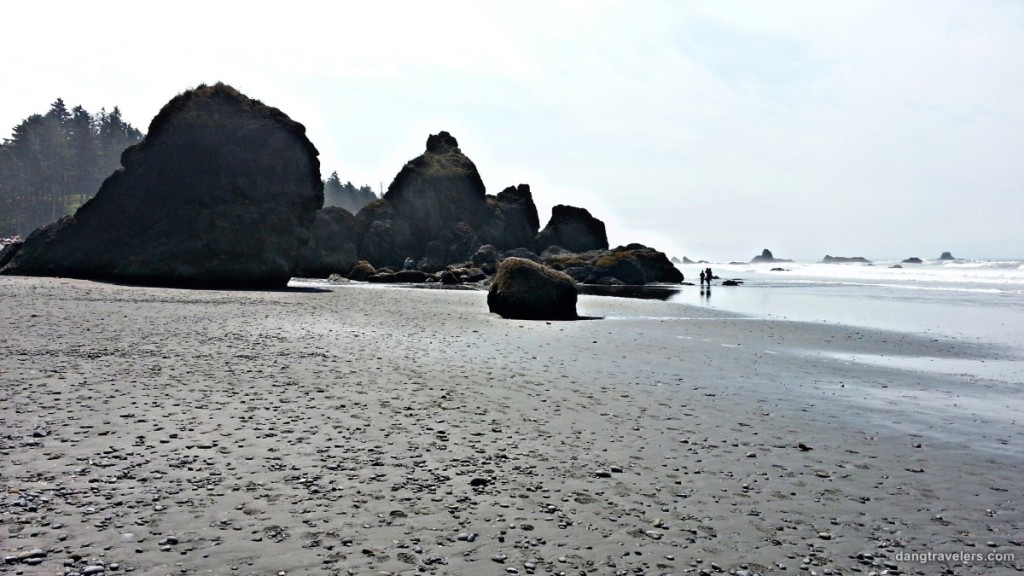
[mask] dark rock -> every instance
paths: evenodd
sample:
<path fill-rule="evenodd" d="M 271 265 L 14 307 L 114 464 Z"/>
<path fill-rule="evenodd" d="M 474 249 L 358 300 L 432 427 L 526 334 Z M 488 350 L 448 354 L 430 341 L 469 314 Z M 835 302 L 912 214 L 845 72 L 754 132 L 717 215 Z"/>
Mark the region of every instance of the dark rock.
<path fill-rule="evenodd" d="M 452 285 L 459 284 L 460 282 L 459 278 L 451 271 L 446 270 L 440 273 L 440 279 L 443 284 L 448 285 Z"/>
<path fill-rule="evenodd" d="M 24 243 L 21 241 L 17 241 L 5 244 L 1 250 L 0 248 L 0 269 L 7 265 L 21 248 Z"/>
<path fill-rule="evenodd" d="M 418 260 L 417 267 L 420 269 L 432 272 L 441 270 L 445 265 L 447 258 L 447 248 L 442 242 L 436 241 L 432 241 L 427 244 L 424 250 L 423 256 Z"/>
<path fill-rule="evenodd" d="M 480 282 L 487 279 L 487 275 L 483 270 L 476 268 L 462 269 L 457 275 L 461 282 L 468 283 Z"/>
<path fill-rule="evenodd" d="M 764 263 L 787 262 L 791 262 L 791 260 L 775 258 L 770 250 L 764 249 L 760 255 L 754 257 L 751 261 L 751 263 Z"/>
<path fill-rule="evenodd" d="M 592 283 L 597 285 L 610 286 L 624 286 L 627 284 L 619 279 L 614 277 L 606 276 L 598 279 Z"/>
<path fill-rule="evenodd" d="M 298 265 L 293 273 L 294 276 L 315 278 L 325 278 L 334 273 L 344 273 L 352 269 L 357 261 L 355 219 L 353 215 L 345 209 L 337 207 L 328 207 L 317 211 L 312 233 L 312 239 L 301 252 Z"/>
<path fill-rule="evenodd" d="M 122 168 L 107 178 L 96 195 L 72 215 L 35 231 L 2 272 L 12 274 L 73 277 L 155 285 L 195 287 L 274 288 L 285 287 L 310 236 L 316 213 L 323 203 L 323 183 L 320 178 L 318 152 L 305 135 L 305 128 L 281 112 L 220 83 L 187 91 L 168 102 L 151 123 L 145 139 L 121 153 Z"/>
<path fill-rule="evenodd" d="M 505 318 L 539 320 L 568 320 L 577 319 L 576 309 L 577 293 L 574 280 L 568 275 L 532 261 L 520 258 L 506 258 L 500 265 L 489 290 L 487 299 L 489 310 Z"/>
<path fill-rule="evenodd" d="M 497 248 L 493 245 L 488 244 L 480 247 L 471 257 L 472 263 L 476 266 L 481 267 L 486 264 L 497 264 L 499 254 Z"/>
<path fill-rule="evenodd" d="M 377 272 L 375 268 L 368 262 L 364 260 L 359 260 L 348 273 L 348 280 L 365 281 Z"/>
<path fill-rule="evenodd" d="M 397 283 L 397 276 L 395 273 L 386 271 L 379 271 L 374 274 L 366 278 L 366 281 L 372 283 Z"/>
<path fill-rule="evenodd" d="M 576 254 L 571 251 L 556 245 L 551 245 L 544 249 L 540 255 L 541 261 L 543 262 L 549 259 L 553 259 Z"/>
<path fill-rule="evenodd" d="M 587 264 L 586 265 L 570 267 L 561 270 L 574 279 L 576 282 L 581 283 L 587 282 L 594 277 L 594 266 Z"/>
<path fill-rule="evenodd" d="M 510 257 L 527 259 L 538 263 L 542 262 L 540 258 L 536 253 L 529 249 L 524 247 L 518 247 L 502 252 L 500 259 L 502 260 Z"/>
<path fill-rule="evenodd" d="M 917 257 L 909 257 L 911 258 L 904 259 L 901 263 L 908 264 L 919 264 L 923 263 L 923 260 Z"/>
<path fill-rule="evenodd" d="M 863 257 L 835 257 L 827 255 L 823 258 L 822 263 L 858 263 L 871 264 L 871 261 Z"/>
<path fill-rule="evenodd" d="M 738 286 L 742 284 L 742 282 L 741 281 L 729 279 L 722 282 L 721 286 Z"/>
<path fill-rule="evenodd" d="M 955 259 L 950 252 L 946 251 L 947 252 L 942 252 L 942 253 L 939 258 L 939 260 L 955 260 Z"/>
<path fill-rule="evenodd" d="M 428 274 L 419 270 L 402 270 L 395 273 L 395 282 L 402 283 L 422 283 L 426 282 L 428 278 Z"/>
<path fill-rule="evenodd" d="M 669 260 L 665 254 L 640 244 L 629 244 L 610 251 L 600 253 L 591 261 L 594 267 L 593 274 L 598 278 L 609 276 L 616 278 L 629 285 L 637 285 L 655 283 L 665 283 L 678 284 L 684 280 L 684 276 Z"/>
<path fill-rule="evenodd" d="M 903 266 L 899 264 L 895 264 L 895 265 L 890 266 L 890 268 L 895 269 L 902 269 L 903 267 Z"/>
<path fill-rule="evenodd" d="M 545 228 L 538 233 L 534 246 L 537 252 L 542 252 L 550 246 L 556 245 L 573 252 L 585 252 L 591 250 L 607 250 L 609 246 L 604 223 L 590 214 L 586 209 L 563 205 L 556 205 L 552 210 L 551 218 Z"/>
<path fill-rule="evenodd" d="M 479 231 L 482 241 L 495 245 L 499 250 L 532 244 L 539 230 L 539 218 L 529 185 L 521 184 L 515 187 L 509 187 L 493 197 L 487 196 L 488 218 Z"/>

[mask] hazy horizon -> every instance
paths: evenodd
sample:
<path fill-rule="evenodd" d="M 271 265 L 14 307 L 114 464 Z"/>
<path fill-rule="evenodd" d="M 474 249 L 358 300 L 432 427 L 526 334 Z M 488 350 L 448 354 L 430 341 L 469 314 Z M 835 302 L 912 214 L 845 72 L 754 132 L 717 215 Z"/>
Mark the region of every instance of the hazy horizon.
<path fill-rule="evenodd" d="M 779 258 L 818 262 L 825 254 L 882 260 L 937 257 L 945 250 L 960 258 L 1024 258 L 1024 28 L 1024 3 L 994 1 L 820 2 L 588 2 L 584 1 L 504 3 L 458 1 L 428 4 L 401 1 L 336 5 L 249 3 L 244 10 L 187 0 L 164 12 L 131 2 L 12 3 L 0 31 L 19 52 L 4 65 L 11 87 L 0 96 L 0 136 L 58 98 L 93 112 L 118 106 L 126 120 L 143 131 L 165 102 L 188 88 L 223 81 L 302 122 L 319 151 L 323 177 L 336 170 L 344 181 L 386 188 L 405 162 L 422 153 L 428 134 L 448 130 L 477 166 L 490 194 L 520 183 L 530 184 L 544 225 L 554 204 L 582 206 L 606 223 L 611 245 L 641 242 L 679 258 L 746 262 L 767 247 Z"/>

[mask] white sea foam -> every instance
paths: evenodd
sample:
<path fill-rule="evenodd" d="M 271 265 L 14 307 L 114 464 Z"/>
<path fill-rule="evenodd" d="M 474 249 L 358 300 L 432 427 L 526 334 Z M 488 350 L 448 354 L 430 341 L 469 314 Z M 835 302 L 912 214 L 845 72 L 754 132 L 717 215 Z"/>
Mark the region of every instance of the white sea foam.
<path fill-rule="evenodd" d="M 710 264 L 718 278 L 742 280 L 742 285 L 736 287 L 718 286 L 705 293 L 696 287 L 683 287 L 673 301 L 767 318 L 832 323 L 900 331 L 995 345 L 1008 349 L 1024 349 L 1024 260 L 935 260 L 917 264 L 888 261 L 832 264 L 797 262 L 762 264 Z M 704 265 L 679 265 L 689 281 L 695 279 Z"/>

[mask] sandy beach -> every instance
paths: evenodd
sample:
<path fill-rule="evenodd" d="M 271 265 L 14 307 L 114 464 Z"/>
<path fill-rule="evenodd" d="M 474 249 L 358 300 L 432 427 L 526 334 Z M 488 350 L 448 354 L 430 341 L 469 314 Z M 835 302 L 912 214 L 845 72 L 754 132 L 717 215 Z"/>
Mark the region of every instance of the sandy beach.
<path fill-rule="evenodd" d="M 0 462 L 3 574 L 568 574 L 1009 574 L 1024 571 L 1024 433 L 1020 384 L 843 361 L 836 354 L 1014 361 L 1014 351 L 977 343 L 832 325 L 751 319 L 680 304 L 582 295 L 578 312 L 601 319 L 575 322 L 508 321 L 487 312 L 485 292 L 352 285 L 271 292 L 189 291 L 45 278 L 0 277 Z"/>

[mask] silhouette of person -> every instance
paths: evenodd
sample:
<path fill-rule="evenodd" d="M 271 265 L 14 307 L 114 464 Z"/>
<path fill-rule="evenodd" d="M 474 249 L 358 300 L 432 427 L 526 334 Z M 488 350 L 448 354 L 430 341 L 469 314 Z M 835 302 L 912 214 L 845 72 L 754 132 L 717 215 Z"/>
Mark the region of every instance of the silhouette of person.
<path fill-rule="evenodd" d="M 700 280 L 700 286 L 702 290 L 703 290 L 705 282 L 705 278 L 706 276 L 705 271 L 701 271 L 699 276 Z"/>
<path fill-rule="evenodd" d="M 709 288 L 711 287 L 711 281 L 713 278 L 712 268 L 708 267 L 705 272 L 706 281 Z"/>
<path fill-rule="evenodd" d="M 410 270 L 414 269 L 415 264 L 413 258 L 412 260 L 411 256 L 405 259 L 404 264 L 404 269 L 406 270 Z"/>

